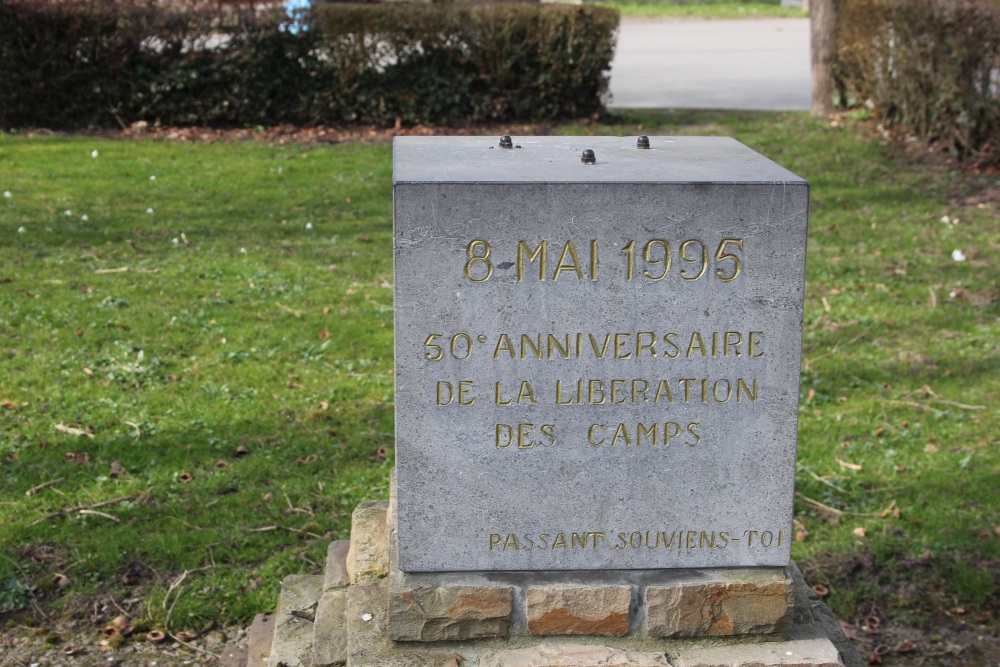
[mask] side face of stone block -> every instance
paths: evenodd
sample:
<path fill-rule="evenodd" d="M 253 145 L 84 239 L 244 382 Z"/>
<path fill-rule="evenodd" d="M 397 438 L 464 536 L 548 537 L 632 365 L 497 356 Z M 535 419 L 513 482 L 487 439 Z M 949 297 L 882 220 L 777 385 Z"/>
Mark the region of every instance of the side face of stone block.
<path fill-rule="evenodd" d="M 386 518 L 388 507 L 388 501 L 369 501 L 358 504 L 353 513 L 350 546 L 346 560 L 346 569 L 351 583 L 373 583 L 388 576 L 388 552 L 386 536 L 387 527 Z"/>
<path fill-rule="evenodd" d="M 246 667 L 266 667 L 268 657 L 271 651 L 271 647 L 274 637 L 275 615 L 270 612 L 256 615 L 249 630 L 249 636 Z"/>
<path fill-rule="evenodd" d="M 526 613 L 529 632 L 533 635 L 627 635 L 630 628 L 631 586 L 609 586 L 591 587 L 563 585 L 528 588 L 526 592 Z"/>
<path fill-rule="evenodd" d="M 378 664 L 377 659 L 384 654 L 387 610 L 387 591 L 385 586 L 366 584 L 356 584 L 347 588 L 347 606 L 346 619 L 348 635 L 348 663 L 352 665 L 361 665 Z"/>
<path fill-rule="evenodd" d="M 650 635 L 658 637 L 690 637 L 727 636 L 751 634 L 770 634 L 784 630 L 791 620 L 794 604 L 794 596 L 791 579 L 768 581 L 687 583 L 676 586 L 649 586 L 646 590 L 646 607 L 647 625 Z"/>
<path fill-rule="evenodd" d="M 351 544 L 349 540 L 339 540 L 331 542 L 328 548 L 325 572 L 324 587 L 324 591 L 340 587 L 346 586 L 350 584 L 350 578 L 347 571 L 347 559 Z"/>
<path fill-rule="evenodd" d="M 389 637 L 397 641 L 442 641 L 506 637 L 509 633 L 513 599 L 513 588 L 508 586 L 450 586 L 446 587 L 421 587 L 391 591 L 389 595 Z"/>
<path fill-rule="evenodd" d="M 312 656 L 313 626 L 312 620 L 322 591 L 323 575 L 290 575 L 283 580 L 276 616 L 273 642 L 267 662 L 268 667 L 310 667 L 309 662 Z"/>
<path fill-rule="evenodd" d="M 325 591 L 317 606 L 314 627 L 312 667 L 327 667 L 345 664 L 347 659 L 347 629 L 346 624 L 347 590 L 342 589 Z"/>

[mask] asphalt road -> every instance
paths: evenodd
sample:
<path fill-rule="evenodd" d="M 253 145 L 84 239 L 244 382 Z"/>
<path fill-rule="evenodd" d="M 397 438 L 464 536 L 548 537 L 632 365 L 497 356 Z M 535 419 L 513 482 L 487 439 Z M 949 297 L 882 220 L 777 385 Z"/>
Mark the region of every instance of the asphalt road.
<path fill-rule="evenodd" d="M 810 108 L 809 19 L 789 18 L 784 19 L 707 20 L 691 19 L 623 19 L 619 31 L 617 47 L 611 70 L 611 108 L 711 108 L 761 110 L 798 110 Z"/>

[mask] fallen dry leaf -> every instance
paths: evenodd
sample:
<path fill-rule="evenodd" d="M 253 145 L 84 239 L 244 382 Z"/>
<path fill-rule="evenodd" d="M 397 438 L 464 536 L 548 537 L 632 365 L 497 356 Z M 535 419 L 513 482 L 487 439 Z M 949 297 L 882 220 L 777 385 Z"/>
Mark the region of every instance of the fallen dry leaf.
<path fill-rule="evenodd" d="M 329 339 L 331 335 L 329 331 L 330 330 L 324 329 L 319 332 L 318 336 L 320 340 L 325 340 Z"/>
<path fill-rule="evenodd" d="M 54 426 L 55 430 L 61 431 L 71 435 L 81 436 L 82 435 L 87 437 L 93 439 L 93 434 L 85 430 L 59 423 Z"/>
<path fill-rule="evenodd" d="M 924 448 L 923 448 L 926 453 L 935 453 L 939 451 L 937 447 L 933 444 L 929 443 L 927 444 L 926 444 Z"/>
<path fill-rule="evenodd" d="M 858 636 L 858 632 L 857 627 L 853 625 L 843 621 L 839 621 L 840 628 L 847 639 L 852 640 L 856 640 Z"/>
<path fill-rule="evenodd" d="M 29 404 L 25 402 L 18 403 L 20 402 L 5 400 L 0 403 L 0 407 L 7 409 L 14 410 L 25 407 Z"/>
<path fill-rule="evenodd" d="M 858 537 L 860 538 L 864 538 L 866 536 L 866 532 L 864 528 L 860 527 L 858 527 L 853 530 L 853 534 Z"/>
<path fill-rule="evenodd" d="M 109 467 L 109 478 L 117 478 L 125 475 L 127 472 L 124 466 L 122 466 L 119 462 L 112 460 Z"/>
<path fill-rule="evenodd" d="M 842 460 L 838 458 L 836 460 L 841 467 L 847 469 L 854 471 L 860 471 L 863 469 L 863 465 L 856 464 Z"/>
<path fill-rule="evenodd" d="M 67 452 L 64 459 L 68 462 L 72 462 L 80 466 L 85 465 L 89 463 L 89 455 L 85 452 Z"/>

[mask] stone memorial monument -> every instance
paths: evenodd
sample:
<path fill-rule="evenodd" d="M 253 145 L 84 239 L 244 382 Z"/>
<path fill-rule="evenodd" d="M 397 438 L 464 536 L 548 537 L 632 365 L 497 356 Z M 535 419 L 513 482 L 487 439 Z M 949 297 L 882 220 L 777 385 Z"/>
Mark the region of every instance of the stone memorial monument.
<path fill-rule="evenodd" d="M 830 639 L 842 640 L 827 609 L 811 596 L 790 560 L 808 199 L 807 182 L 732 139 L 695 137 L 536 137 L 397 138 L 394 145 L 396 468 L 389 501 L 363 503 L 355 510 L 350 541 L 331 544 L 326 576 L 286 579 L 276 617 L 258 618 L 258 636 L 274 635 L 273 645 L 250 653 L 251 667 L 368 666 L 810 665 L 850 664 Z"/>

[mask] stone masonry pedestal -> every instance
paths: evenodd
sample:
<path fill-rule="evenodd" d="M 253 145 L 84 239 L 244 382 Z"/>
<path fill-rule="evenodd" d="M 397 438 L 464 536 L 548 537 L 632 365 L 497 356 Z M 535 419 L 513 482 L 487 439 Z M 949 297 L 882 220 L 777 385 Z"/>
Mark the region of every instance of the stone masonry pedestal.
<path fill-rule="evenodd" d="M 389 500 L 360 503 L 353 513 L 351 539 L 330 544 L 325 575 L 293 575 L 284 579 L 276 613 L 258 616 L 251 630 L 248 667 L 585 667 L 861 667 L 863 661 L 842 634 L 830 610 L 810 592 L 796 567 L 582 572 L 403 573 L 395 565 L 394 508 Z"/>

